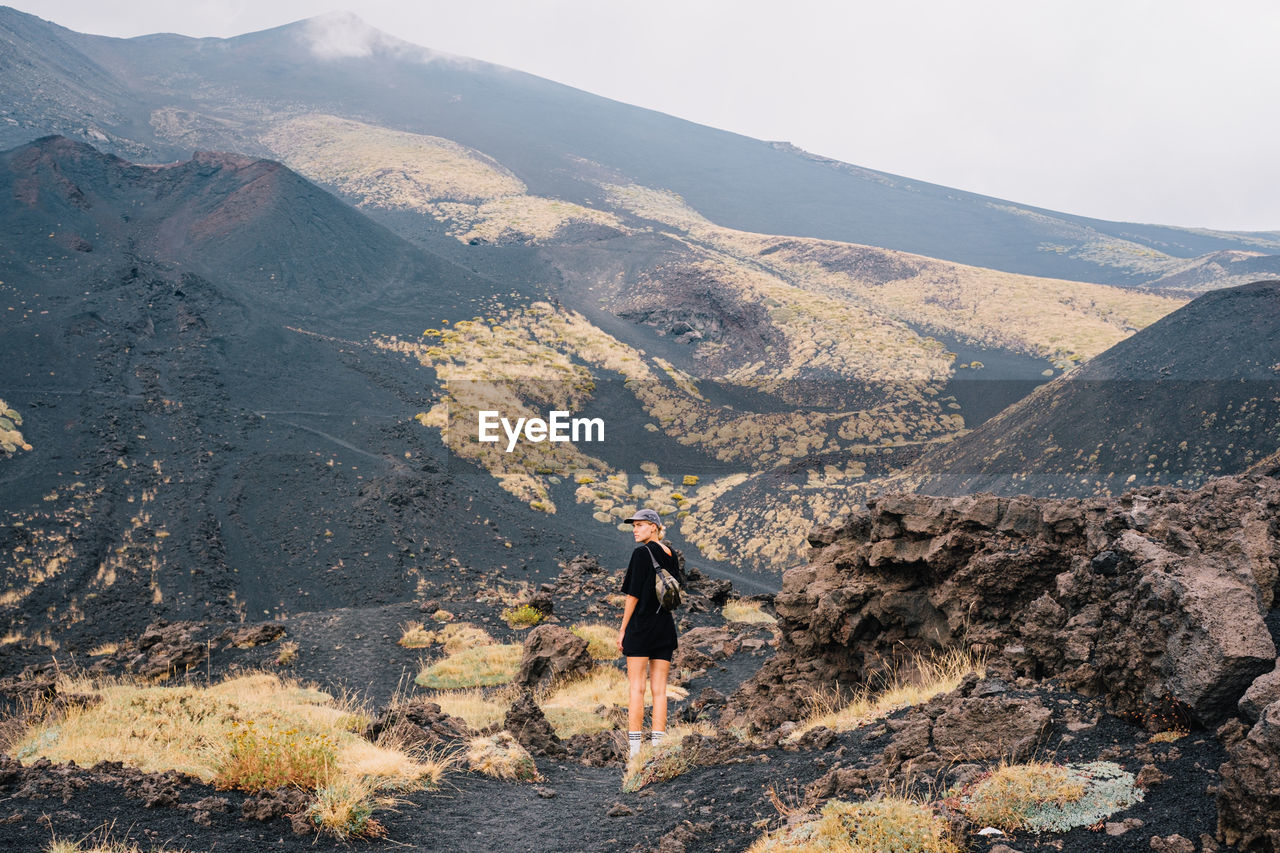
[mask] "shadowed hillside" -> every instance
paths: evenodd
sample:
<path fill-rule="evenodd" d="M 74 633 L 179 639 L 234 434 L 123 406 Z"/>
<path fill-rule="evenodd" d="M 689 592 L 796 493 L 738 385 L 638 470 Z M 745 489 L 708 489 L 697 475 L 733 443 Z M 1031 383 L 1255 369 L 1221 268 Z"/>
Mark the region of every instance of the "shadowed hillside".
<path fill-rule="evenodd" d="M 35 632 L 52 621 L 73 637 L 103 628 L 138 626 L 157 615 L 258 613 L 318 608 L 359 597 L 394 601 L 416 593 L 426 561 L 447 567 L 451 556 L 508 562 L 512 539 L 523 544 L 530 528 L 503 524 L 520 505 L 455 479 L 443 448 L 409 425 L 434 396 L 431 374 L 368 345 L 370 334 L 417 334 L 428 316 L 479 309 L 491 286 L 462 269 L 422 252 L 276 163 L 209 154 L 165 168 L 136 166 L 58 137 L 0 154 L 0 196 L 11 200 L 0 213 L 0 295 L 6 308 L 0 344 L 0 391 L 27 446 L 5 461 L 3 547 L 6 588 L 1 603 L 13 628 Z"/>
<path fill-rule="evenodd" d="M 1067 375 L 1041 387 L 977 429 L 929 452 L 914 464 L 908 476 L 918 477 L 920 493 L 956 495 L 978 491 L 1055 496 L 1115 495 L 1128 488 L 1156 484 L 1195 488 L 1214 477 L 1238 473 L 1275 451 L 1280 435 L 1280 282 L 1264 281 L 1207 294 L 1118 344 Z"/>

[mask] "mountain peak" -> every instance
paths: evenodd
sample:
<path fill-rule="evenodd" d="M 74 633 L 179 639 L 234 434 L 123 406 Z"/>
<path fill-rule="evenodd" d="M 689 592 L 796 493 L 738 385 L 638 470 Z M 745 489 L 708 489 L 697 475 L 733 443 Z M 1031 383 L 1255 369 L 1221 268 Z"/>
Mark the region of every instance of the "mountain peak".
<path fill-rule="evenodd" d="M 314 56 L 323 59 L 361 58 L 378 55 L 426 61 L 440 56 L 435 51 L 400 39 L 370 25 L 353 12 L 343 10 L 322 14 L 298 22 L 299 31 Z"/>

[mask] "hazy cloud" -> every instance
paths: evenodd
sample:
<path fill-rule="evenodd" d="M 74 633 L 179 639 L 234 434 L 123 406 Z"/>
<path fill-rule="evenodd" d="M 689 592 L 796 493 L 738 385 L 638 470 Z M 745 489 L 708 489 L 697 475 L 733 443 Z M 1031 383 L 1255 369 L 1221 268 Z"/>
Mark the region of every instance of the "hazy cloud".
<path fill-rule="evenodd" d="M 360 58 L 376 54 L 390 55 L 403 59 L 427 61 L 435 57 L 433 51 L 391 36 L 365 23 L 359 16 L 347 11 L 337 11 L 313 17 L 306 21 L 303 31 L 313 54 L 322 59 Z"/>
<path fill-rule="evenodd" d="M 310 26 L 312 51 L 327 59 L 388 54 L 421 60 L 472 57 L 552 79 L 600 95 L 761 139 L 780 139 L 856 165 L 1079 215 L 1109 219 L 1244 229 L 1280 230 L 1280 160 L 1272 152 L 1280 127 L 1280 52 L 1272 44 L 1280 26 L 1280 5 L 1271 0 L 1037 0 L 903 0 L 899 3 L 751 0 L 468 0 L 361 0 L 360 15 L 327 16 Z M 167 31 L 196 36 L 233 36 L 331 12 L 350 0 L 192 0 L 1 0 L 76 30 L 122 36 Z"/>

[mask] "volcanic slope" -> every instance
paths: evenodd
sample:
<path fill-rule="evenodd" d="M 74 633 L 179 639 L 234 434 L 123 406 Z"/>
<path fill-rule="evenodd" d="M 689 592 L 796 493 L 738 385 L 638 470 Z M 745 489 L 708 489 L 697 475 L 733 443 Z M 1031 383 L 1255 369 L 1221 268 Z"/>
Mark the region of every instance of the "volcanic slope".
<path fill-rule="evenodd" d="M 353 121 L 442 139 L 497 159 L 526 187 L 526 195 L 589 208 L 601 203 L 600 174 L 617 174 L 630 183 L 677 192 L 708 218 L 732 228 L 872 245 L 1016 273 L 1129 285 L 1161 283 L 1184 289 L 1200 289 L 1280 270 L 1280 237 L 1273 233 L 1242 234 L 1100 221 L 1042 210 L 869 170 L 813 155 L 784 143 L 759 141 L 615 102 L 513 70 L 420 48 L 373 29 L 349 14 L 328 15 L 230 39 L 195 39 L 163 34 L 124 40 L 79 34 L 13 9 L 0 9 L 0 59 L 6 67 L 0 95 L 11 107 L 0 130 L 0 145 L 16 145 L 47 133 L 65 134 L 137 160 L 166 161 L 199 147 L 264 155 L 281 146 L 304 146 L 317 121 Z M 526 217 L 552 214 L 544 202 L 511 202 Z"/>
<path fill-rule="evenodd" d="M 1134 487 L 1157 484 L 1196 488 L 1212 477 L 1240 473 L 1280 446 L 1280 281 L 1264 281 L 1209 293 L 1121 342 L 1079 368 L 1043 386 L 971 432 L 927 452 L 908 471 L 924 494 L 957 495 L 981 490 L 1007 495 L 1078 496 L 1118 493 Z"/>
<path fill-rule="evenodd" d="M 478 490 L 454 475 L 445 449 L 411 421 L 436 398 L 432 373 L 369 344 L 372 335 L 419 334 L 426 318 L 485 310 L 492 284 L 417 249 L 277 163 L 209 153 L 166 168 L 136 166 L 56 136 L 0 154 L 0 398 L 23 443 L 0 455 L 4 497 L 0 547 L 0 607 L 11 634 L 93 638 L 105 630 L 129 632 L 157 617 L 222 618 L 410 598 L 431 571 L 457 572 L 461 564 L 506 563 L 556 549 L 534 547 L 526 509 L 482 482 Z M 563 531 L 550 538 L 567 546 Z"/>

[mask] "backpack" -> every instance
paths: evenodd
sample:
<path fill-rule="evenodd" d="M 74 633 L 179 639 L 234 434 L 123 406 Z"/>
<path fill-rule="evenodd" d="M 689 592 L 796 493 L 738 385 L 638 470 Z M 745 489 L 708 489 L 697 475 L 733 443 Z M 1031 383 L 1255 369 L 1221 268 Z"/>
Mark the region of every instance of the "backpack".
<path fill-rule="evenodd" d="M 655 593 L 661 609 L 667 611 L 672 611 L 678 608 L 681 603 L 682 590 L 685 580 L 681 566 L 683 555 L 678 550 L 671 548 L 672 555 L 676 558 L 677 567 L 675 574 L 660 565 L 651 549 L 646 544 L 646 549 L 649 553 L 655 572 Z"/>

